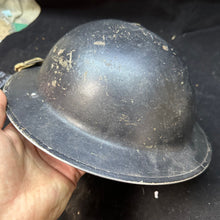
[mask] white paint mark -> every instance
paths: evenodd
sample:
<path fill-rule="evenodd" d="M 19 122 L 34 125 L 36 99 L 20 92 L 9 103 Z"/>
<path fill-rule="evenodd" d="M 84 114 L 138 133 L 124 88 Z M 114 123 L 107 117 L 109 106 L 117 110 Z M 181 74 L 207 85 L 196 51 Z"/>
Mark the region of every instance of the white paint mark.
<path fill-rule="evenodd" d="M 171 40 L 175 40 L 176 39 L 176 35 L 173 35 L 171 38 Z"/>
<path fill-rule="evenodd" d="M 159 191 L 154 191 L 154 197 L 155 199 L 159 199 Z"/>
<path fill-rule="evenodd" d="M 37 93 L 33 92 L 32 94 L 31 92 L 31 97 L 34 98 L 38 97 Z"/>

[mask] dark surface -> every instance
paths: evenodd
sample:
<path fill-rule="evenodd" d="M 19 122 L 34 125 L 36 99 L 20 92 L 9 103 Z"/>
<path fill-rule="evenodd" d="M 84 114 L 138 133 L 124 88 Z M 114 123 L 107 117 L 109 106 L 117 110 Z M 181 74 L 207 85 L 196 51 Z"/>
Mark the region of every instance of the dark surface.
<path fill-rule="evenodd" d="M 220 123 L 220 116 L 219 112 L 220 106 L 220 26 L 220 4 L 215 1 L 180 1 L 155 1 L 155 3 L 144 2 L 114 1 L 94 1 L 94 7 L 90 4 L 83 4 L 82 2 L 71 6 L 76 8 L 52 8 L 45 8 L 38 19 L 23 31 L 7 37 L 0 45 L 0 70 L 9 73 L 13 73 L 13 65 L 36 56 L 45 57 L 52 46 L 62 35 L 77 25 L 94 19 L 107 18 L 117 18 L 139 23 L 162 37 L 178 49 L 189 69 L 192 84 L 195 89 L 198 121 L 206 133 L 213 149 L 213 157 L 209 168 L 204 174 L 190 181 L 175 185 L 155 187 L 125 184 L 100 178 L 90 175 L 85 175 L 81 180 L 66 210 L 61 219 L 168 219 L 207 219 L 216 220 L 220 218 L 220 192 L 219 188 L 220 182 L 220 165 L 219 161 L 220 155 L 220 137 L 219 133 Z M 154 199 L 154 190 L 159 190 L 159 199 Z M 176 35 L 175 39 L 171 40 L 172 35 Z"/>

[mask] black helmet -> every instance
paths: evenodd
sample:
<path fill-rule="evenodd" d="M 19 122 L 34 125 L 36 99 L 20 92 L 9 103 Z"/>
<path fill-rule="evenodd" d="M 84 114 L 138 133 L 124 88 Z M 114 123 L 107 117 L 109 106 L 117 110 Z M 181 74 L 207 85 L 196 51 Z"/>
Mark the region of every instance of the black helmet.
<path fill-rule="evenodd" d="M 50 51 L 42 66 L 23 70 L 12 77 L 5 86 L 4 90 L 8 99 L 7 113 L 10 120 L 25 137 L 42 150 L 63 161 L 87 172 L 103 177 L 120 181 L 139 184 L 167 184 L 181 182 L 192 178 L 200 174 L 208 167 L 211 157 L 211 149 L 204 132 L 194 119 L 194 99 L 187 69 L 180 60 L 172 46 L 155 34 L 136 23 L 130 23 L 118 20 L 99 20 L 79 26 L 68 33 L 59 40 Z"/>

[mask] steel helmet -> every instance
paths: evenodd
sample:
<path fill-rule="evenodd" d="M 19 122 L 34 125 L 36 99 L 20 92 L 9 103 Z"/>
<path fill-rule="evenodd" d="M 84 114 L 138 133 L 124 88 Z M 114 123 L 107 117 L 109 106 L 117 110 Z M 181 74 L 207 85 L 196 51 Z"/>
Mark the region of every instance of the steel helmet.
<path fill-rule="evenodd" d="M 204 132 L 195 120 L 194 99 L 187 69 L 177 55 L 173 47 L 155 34 L 138 24 L 117 20 L 98 20 L 78 26 L 60 39 L 50 51 L 41 67 L 28 68 L 13 75 L 4 88 L 8 101 L 7 115 L 14 125 L 25 137 L 42 150 L 63 161 L 87 172 L 103 177 L 124 182 L 149 185 L 176 183 L 190 179 L 202 173 L 209 165 L 211 158 L 211 149 Z"/>

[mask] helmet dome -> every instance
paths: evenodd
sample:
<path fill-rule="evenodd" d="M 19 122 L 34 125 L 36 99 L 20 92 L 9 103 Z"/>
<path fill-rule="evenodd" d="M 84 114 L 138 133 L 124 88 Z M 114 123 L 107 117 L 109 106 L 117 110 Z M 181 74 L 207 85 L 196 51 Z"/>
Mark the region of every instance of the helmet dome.
<path fill-rule="evenodd" d="M 154 144 L 169 143 L 177 140 L 182 141 L 185 136 L 191 132 L 193 124 L 193 114 L 192 90 L 190 86 L 187 69 L 176 55 L 174 49 L 158 36 L 138 24 L 115 20 L 101 20 L 82 25 L 74 29 L 59 40 L 51 50 L 41 68 L 39 77 L 41 93 L 53 107 L 57 111 L 74 125 L 86 132 L 104 139 L 131 146 L 136 145 L 150 146 Z"/>

